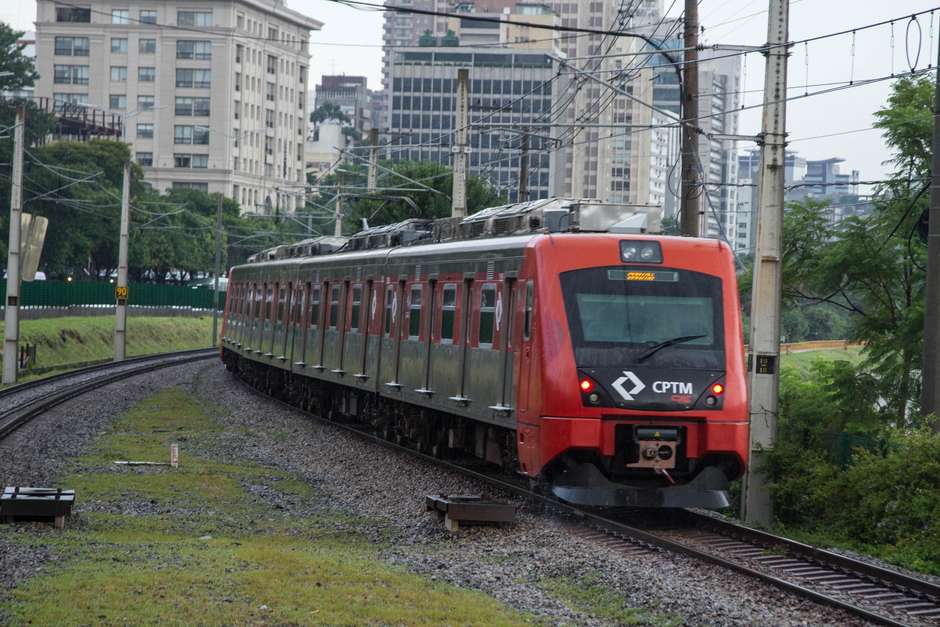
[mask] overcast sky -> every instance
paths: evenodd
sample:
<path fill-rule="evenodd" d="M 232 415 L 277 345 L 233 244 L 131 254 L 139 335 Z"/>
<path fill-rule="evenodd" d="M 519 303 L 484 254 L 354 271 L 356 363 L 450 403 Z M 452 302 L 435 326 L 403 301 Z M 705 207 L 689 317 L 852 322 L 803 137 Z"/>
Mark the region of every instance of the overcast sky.
<path fill-rule="evenodd" d="M 788 126 L 793 148 L 806 158 L 844 157 L 844 169 L 859 169 L 864 180 L 881 178 L 889 169 L 881 164 L 889 156 L 878 132 L 870 130 L 844 135 L 806 140 L 801 138 L 870 128 L 873 122 L 872 113 L 884 105 L 890 88 L 890 80 L 815 97 L 793 100 L 788 106 Z M 324 28 L 312 35 L 312 74 L 315 81 L 325 72 L 367 75 L 371 88 L 380 87 L 382 13 L 357 10 L 325 0 L 287 0 L 290 7 L 326 23 Z M 894 72 L 908 69 L 906 35 L 910 14 L 937 6 L 929 0 L 791 0 L 790 40 L 796 41 L 813 36 L 857 27 L 891 18 L 901 18 L 895 25 Z M 811 87 L 817 83 L 865 79 L 891 74 L 891 28 L 886 26 L 857 33 L 853 63 L 851 34 L 808 44 L 810 92 L 826 87 Z M 760 45 L 766 41 L 766 11 L 767 0 L 702 0 L 700 7 L 705 43 Z M 21 29 L 32 30 L 36 4 L 31 0 L 0 0 L 0 18 Z M 758 104 L 763 83 L 763 58 L 753 53 L 747 56 L 747 77 L 745 105 Z M 790 96 L 801 94 L 807 79 L 805 47 L 799 44 L 792 52 L 789 72 Z M 919 67 L 935 62 L 938 36 L 930 37 L 930 15 L 919 19 L 923 34 Z M 741 113 L 740 132 L 749 135 L 760 131 L 760 110 L 754 109 Z M 940 31 L 940 11 L 934 16 L 933 31 Z M 916 53 L 916 28 L 912 30 L 911 54 Z M 682 0 L 674 2 L 681 9 Z M 741 142 L 742 150 L 750 145 Z"/>

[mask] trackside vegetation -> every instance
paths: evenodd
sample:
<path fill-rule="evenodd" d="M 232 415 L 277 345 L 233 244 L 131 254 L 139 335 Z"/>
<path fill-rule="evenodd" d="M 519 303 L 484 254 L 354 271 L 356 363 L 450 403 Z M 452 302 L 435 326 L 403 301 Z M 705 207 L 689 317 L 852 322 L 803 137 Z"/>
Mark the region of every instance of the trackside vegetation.
<path fill-rule="evenodd" d="M 430 581 L 378 560 L 384 542 L 357 532 L 358 521 L 323 509 L 276 508 L 250 490 L 259 485 L 289 503 L 315 504 L 319 495 L 309 484 L 276 469 L 235 460 L 222 462 L 190 452 L 222 430 L 214 410 L 177 388 L 168 388 L 141 402 L 101 437 L 93 451 L 77 460 L 62 484 L 74 487 L 88 508 L 62 532 L 3 533 L 8 541 L 32 543 L 46 549 L 57 558 L 40 573 L 1 598 L 7 624 L 410 624 L 527 624 L 534 620 L 480 593 Z M 179 467 L 115 467 L 112 460 L 166 460 L 169 442 L 183 442 Z"/>

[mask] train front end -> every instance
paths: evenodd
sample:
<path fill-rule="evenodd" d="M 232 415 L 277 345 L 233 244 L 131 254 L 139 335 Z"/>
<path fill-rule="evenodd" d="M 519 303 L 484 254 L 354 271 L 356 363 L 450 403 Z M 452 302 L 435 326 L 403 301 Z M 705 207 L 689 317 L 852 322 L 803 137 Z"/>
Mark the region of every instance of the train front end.
<path fill-rule="evenodd" d="M 597 507 L 728 507 L 727 484 L 744 473 L 748 448 L 748 412 L 742 334 L 733 257 L 729 247 L 714 240 L 626 235 L 567 235 L 539 238 L 528 251 L 526 266 L 536 289 L 537 328 L 532 343 L 521 350 L 519 368 L 526 412 L 519 412 L 519 451 L 524 470 L 548 480 L 555 495 L 568 502 Z"/>

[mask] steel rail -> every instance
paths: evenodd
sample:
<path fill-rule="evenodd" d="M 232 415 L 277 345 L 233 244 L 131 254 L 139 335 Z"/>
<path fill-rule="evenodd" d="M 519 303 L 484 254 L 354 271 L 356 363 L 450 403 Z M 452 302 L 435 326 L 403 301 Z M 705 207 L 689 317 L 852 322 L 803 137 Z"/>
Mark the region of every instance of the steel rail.
<path fill-rule="evenodd" d="M 252 392 L 267 399 L 317 420 L 389 449 L 401 452 L 490 485 L 509 493 L 537 502 L 631 544 L 662 549 L 737 572 L 819 604 L 840 609 L 869 622 L 896 627 L 905 627 L 906 623 L 841 599 L 750 567 L 741 563 L 650 532 L 584 509 L 560 501 L 553 497 L 537 493 L 524 486 L 506 479 L 480 472 L 454 462 L 444 460 L 391 441 L 351 424 L 328 419 L 283 400 L 267 395 L 240 378 L 234 376 Z"/>
<path fill-rule="evenodd" d="M 168 353 L 99 365 L 63 374 L 73 376 L 98 372 L 104 372 L 130 364 L 140 364 L 130 368 L 125 368 L 117 372 L 79 381 L 53 391 L 49 394 L 26 401 L 0 414 L 0 441 L 5 438 L 17 429 L 53 408 L 67 401 L 112 383 L 135 376 L 161 369 L 216 357 L 218 353 L 217 349 L 209 348 L 182 352 Z M 8 396 L 13 393 L 36 388 L 63 380 L 68 376 L 57 376 L 21 384 L 3 390 L 3 396 Z"/>
<path fill-rule="evenodd" d="M 108 370 L 123 365 L 139 363 L 150 360 L 159 359 L 166 356 L 182 356 L 188 354 L 195 354 L 207 350 L 207 349 L 194 349 L 169 353 L 159 353 L 128 358 L 120 362 L 104 361 L 64 371 L 54 375 L 16 384 L 0 389 L 0 399 L 17 394 L 24 391 L 71 378 Z M 63 368 L 68 368 L 68 365 L 63 365 Z"/>

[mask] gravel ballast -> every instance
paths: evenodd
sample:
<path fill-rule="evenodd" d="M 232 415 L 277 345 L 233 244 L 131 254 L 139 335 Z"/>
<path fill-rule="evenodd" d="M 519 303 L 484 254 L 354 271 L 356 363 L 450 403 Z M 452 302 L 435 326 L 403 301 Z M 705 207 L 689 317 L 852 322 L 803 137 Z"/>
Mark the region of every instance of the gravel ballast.
<path fill-rule="evenodd" d="M 311 484 L 318 496 L 313 503 L 282 496 L 275 485 L 245 485 L 246 497 L 282 510 L 312 515 L 323 510 L 350 517 L 350 528 L 383 544 L 383 559 L 431 579 L 481 591 L 513 607 L 558 624 L 605 624 L 611 621 L 592 616 L 552 592 L 551 582 L 589 580 L 592 586 L 607 588 L 651 616 L 691 625 L 852 625 L 860 622 L 843 612 L 810 603 L 753 580 L 697 561 L 661 551 L 630 555 L 575 533 L 571 523 L 521 504 L 517 524 L 511 527 L 472 527 L 450 535 L 423 506 L 426 494 L 482 494 L 506 498 L 467 478 L 367 441 L 264 398 L 233 378 L 218 362 L 210 361 L 170 368 L 132 378 L 68 402 L 0 443 L 0 477 L 5 485 L 52 486 L 67 469 L 69 459 L 84 452 L 100 432 L 139 401 L 168 386 L 178 386 L 220 408 L 217 417 L 226 428 L 195 452 L 230 463 L 249 462 L 285 470 Z M 0 588 L 12 588 L 56 557 L 23 541 L 6 541 L 3 535 L 31 533 L 28 527 L 0 532 Z M 101 504 L 83 503 L 79 494 L 77 512 L 101 508 Z M 147 503 L 129 503 L 124 506 L 149 515 Z"/>

